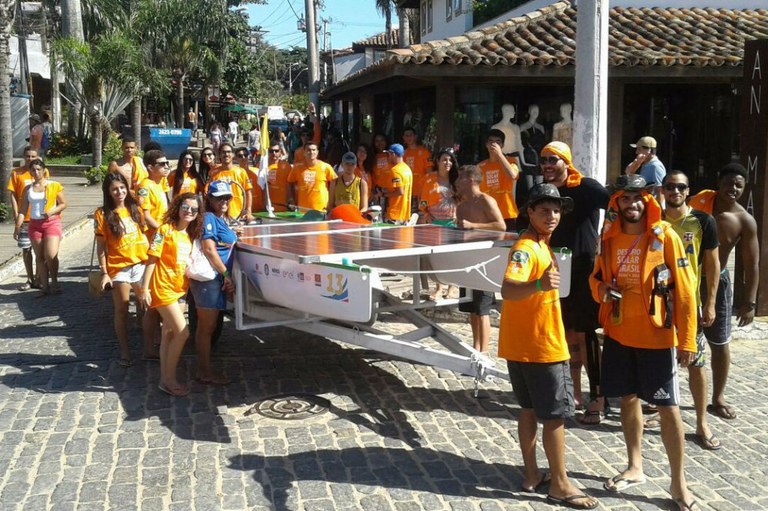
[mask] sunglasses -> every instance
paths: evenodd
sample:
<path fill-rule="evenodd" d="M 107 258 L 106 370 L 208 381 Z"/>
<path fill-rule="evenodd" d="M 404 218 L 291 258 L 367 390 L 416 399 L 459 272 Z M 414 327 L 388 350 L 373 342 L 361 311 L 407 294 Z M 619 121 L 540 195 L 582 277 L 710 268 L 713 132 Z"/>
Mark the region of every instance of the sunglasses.
<path fill-rule="evenodd" d="M 557 163 L 562 160 L 558 157 L 556 156 L 544 156 L 540 158 L 540 163 L 543 164 L 548 164 L 553 165 L 557 164 Z"/>
<path fill-rule="evenodd" d="M 211 198 L 218 201 L 230 201 L 232 200 L 232 196 L 221 196 L 217 197 L 213 196 Z"/>
<path fill-rule="evenodd" d="M 194 161 L 194 159 L 190 157 L 187 157 L 183 158 L 183 161 Z"/>
<path fill-rule="evenodd" d="M 690 187 L 686 184 L 682 183 L 668 183 L 664 185 L 664 190 L 669 191 L 673 191 L 678 190 L 676 191 L 682 192 L 688 189 Z"/>
<path fill-rule="evenodd" d="M 247 157 L 247 153 L 246 153 L 240 152 L 242 153 L 237 153 L 236 156 L 240 158 L 244 158 Z"/>
<path fill-rule="evenodd" d="M 167 167 L 171 165 L 170 164 L 169 161 L 165 160 L 167 161 L 157 161 L 154 165 Z"/>
<path fill-rule="evenodd" d="M 182 204 L 179 209 L 183 212 L 188 212 L 195 215 L 199 212 L 199 208 L 198 207 L 194 207 L 187 204 Z"/>
<path fill-rule="evenodd" d="M 214 157 L 214 154 L 212 153 L 204 153 L 203 152 L 202 157 Z"/>
<path fill-rule="evenodd" d="M 274 154 L 280 153 L 280 150 L 279 149 L 275 149 L 275 150 L 270 149 L 269 152 L 272 153 L 276 153 Z"/>

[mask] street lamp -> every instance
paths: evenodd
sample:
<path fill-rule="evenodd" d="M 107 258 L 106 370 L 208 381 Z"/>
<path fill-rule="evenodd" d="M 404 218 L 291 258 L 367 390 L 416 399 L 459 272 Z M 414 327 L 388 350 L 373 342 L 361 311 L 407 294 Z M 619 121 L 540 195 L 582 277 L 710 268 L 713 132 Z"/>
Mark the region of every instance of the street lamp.
<path fill-rule="evenodd" d="M 293 95 L 292 94 L 292 86 L 293 82 L 292 73 L 292 67 L 295 65 L 300 66 L 303 64 L 300 62 L 296 62 L 294 63 L 290 63 L 289 66 L 289 96 Z M 296 78 L 297 79 L 301 72 L 305 70 L 307 68 L 303 68 L 305 69 L 302 69 L 297 73 Z"/>

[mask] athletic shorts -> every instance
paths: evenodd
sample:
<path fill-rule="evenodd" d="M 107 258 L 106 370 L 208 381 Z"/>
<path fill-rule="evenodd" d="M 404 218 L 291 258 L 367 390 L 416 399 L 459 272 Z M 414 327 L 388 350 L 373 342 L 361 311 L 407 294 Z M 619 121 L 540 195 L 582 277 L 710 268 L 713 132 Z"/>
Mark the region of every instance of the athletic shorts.
<path fill-rule="evenodd" d="M 135 284 L 140 283 L 143 277 L 145 269 L 146 268 L 144 263 L 137 263 L 123 268 L 111 279 L 113 283 L 124 283 Z"/>
<path fill-rule="evenodd" d="M 37 241 L 41 240 L 45 237 L 62 237 L 62 227 L 61 218 L 58 214 L 43 220 L 39 220 L 31 219 L 29 222 L 29 239 Z"/>
<path fill-rule="evenodd" d="M 568 361 L 553 363 L 539 363 L 507 361 L 509 375 L 514 393 L 521 408 L 534 410 L 536 416 L 538 420 L 560 419 L 574 416 L 575 405 L 573 395 L 573 388 Z"/>
<path fill-rule="evenodd" d="M 28 222 L 24 222 L 21 227 L 18 238 L 17 243 L 18 248 L 25 249 L 31 249 L 31 242 L 29 236 L 29 226 Z"/>
<path fill-rule="evenodd" d="M 491 292 L 475 290 L 472 290 L 472 301 L 470 302 L 459 303 L 459 311 L 462 312 L 476 314 L 482 316 L 488 316 L 492 307 L 496 302 L 495 294 Z M 467 296 L 467 289 L 462 287 L 460 290 L 460 298 L 463 298 Z"/>
<path fill-rule="evenodd" d="M 728 270 L 724 269 L 720 275 L 716 299 L 715 308 L 716 316 L 713 324 L 708 327 L 704 327 L 704 334 L 710 345 L 724 345 L 729 343 L 731 339 L 732 307 L 733 303 L 733 291 Z"/>
<path fill-rule="evenodd" d="M 703 332 L 703 330 L 700 326 L 697 330 L 696 339 L 697 350 L 694 359 L 691 364 L 691 366 L 698 367 L 704 367 L 706 362 L 706 346 L 707 342 Z"/>
<path fill-rule="evenodd" d="M 223 282 L 223 277 L 220 275 L 209 281 L 198 281 L 191 279 L 189 280 L 190 286 L 190 291 L 192 294 L 197 308 L 226 310 L 226 293 L 222 290 Z"/>
<path fill-rule="evenodd" d="M 607 336 L 604 341 L 601 368 L 601 393 L 608 397 L 621 397 L 634 394 L 649 403 L 661 406 L 676 406 L 679 402 L 679 386 L 677 362 L 677 353 L 675 348 L 655 349 L 638 348 L 625 346 Z"/>
<path fill-rule="evenodd" d="M 565 330 L 580 332 L 594 331 L 598 326 L 598 314 L 599 306 L 592 297 L 589 282 L 589 278 L 593 270 L 594 260 L 588 257 L 572 258 L 570 294 L 566 297 L 561 297 L 561 312 Z"/>

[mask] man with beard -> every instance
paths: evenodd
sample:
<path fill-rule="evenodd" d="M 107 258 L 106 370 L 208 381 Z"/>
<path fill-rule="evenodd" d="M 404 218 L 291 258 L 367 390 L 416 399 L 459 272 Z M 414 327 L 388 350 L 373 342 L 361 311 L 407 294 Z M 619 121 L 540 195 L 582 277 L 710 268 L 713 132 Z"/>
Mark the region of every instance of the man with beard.
<path fill-rule="evenodd" d="M 695 359 L 688 367 L 690 388 L 696 414 L 696 442 L 707 450 L 716 450 L 721 448 L 720 442 L 710 430 L 707 419 L 706 406 L 707 381 L 705 367 L 706 358 L 705 349 L 706 344 L 702 327 L 711 327 L 715 319 L 715 299 L 717 293 L 720 264 L 718 254 L 718 239 L 716 223 L 712 216 L 689 206 L 686 202 L 689 192 L 688 178 L 682 171 L 672 170 L 666 174 L 662 182 L 662 191 L 665 201 L 664 218 L 681 238 L 687 256 L 696 278 L 696 288 L 704 280 L 707 285 L 702 289 L 704 300 L 699 292 L 696 297 L 700 312 L 696 338 L 697 350 Z"/>
<path fill-rule="evenodd" d="M 574 203 L 574 210 L 563 218 L 551 238 L 551 247 L 564 247 L 572 250 L 571 283 L 569 296 L 561 298 L 563 320 L 571 358 L 571 373 L 574 385 L 574 398 L 577 409 L 584 406 L 581 391 L 581 367 L 585 362 L 590 385 L 590 401 L 581 420 L 582 424 L 593 425 L 600 424 L 606 405 L 600 391 L 599 341 L 595 332 L 597 326 L 597 306 L 589 294 L 588 281 L 593 268 L 598 235 L 599 209 L 606 209 L 610 195 L 605 187 L 592 178 L 584 177 L 572 164 L 571 150 L 567 144 L 558 141 L 547 144 L 541 151 L 540 168 L 544 181 L 556 186 L 561 197 L 570 197 Z"/>
<path fill-rule="evenodd" d="M 687 487 L 684 472 L 684 441 L 683 426 L 679 410 L 679 391 L 677 365 L 687 367 L 693 360 L 696 353 L 696 319 L 695 278 L 681 241 L 670 225 L 661 220 L 661 207 L 648 190 L 644 178 L 636 175 L 624 175 L 617 180 L 616 191 L 611 197 L 606 215 L 600 250 L 589 282 L 594 300 L 600 303 L 599 318 L 604 330 L 601 389 L 610 397 L 621 397 L 621 422 L 628 453 L 628 468 L 605 482 L 604 489 L 617 493 L 645 482 L 641 444 L 643 429 L 641 399 L 657 406 L 660 416 L 662 439 L 671 469 L 671 495 L 680 511 L 699 509 Z"/>
<path fill-rule="evenodd" d="M 694 208 L 713 215 L 716 221 L 720 247 L 719 254 L 721 270 L 715 306 L 716 316 L 714 323 L 703 330 L 712 351 L 712 372 L 713 386 L 712 403 L 706 407 L 708 411 L 724 419 L 735 419 L 736 413 L 725 400 L 724 393 L 727 382 L 730 365 L 730 355 L 729 344 L 731 336 L 731 322 L 733 295 L 729 273 L 726 265 L 732 250 L 738 246 L 744 269 L 744 279 L 746 283 L 745 295 L 737 312 L 738 324 L 741 328 L 751 323 L 754 319 L 759 275 L 759 251 L 756 220 L 737 202 L 745 191 L 747 172 L 743 166 L 737 163 L 731 163 L 724 166 L 719 173 L 719 187 L 718 191 L 706 190 L 691 198 L 690 205 Z"/>

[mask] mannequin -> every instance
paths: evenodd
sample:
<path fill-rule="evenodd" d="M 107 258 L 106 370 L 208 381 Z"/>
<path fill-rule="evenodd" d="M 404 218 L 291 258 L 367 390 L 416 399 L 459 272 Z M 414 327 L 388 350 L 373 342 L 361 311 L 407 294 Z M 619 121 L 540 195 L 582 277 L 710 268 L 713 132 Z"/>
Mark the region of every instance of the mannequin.
<path fill-rule="evenodd" d="M 520 126 L 521 133 L 523 136 L 524 145 L 529 146 L 534 150 L 537 156 L 547 142 L 545 129 L 537 120 L 540 112 L 538 104 L 531 104 L 528 109 L 528 120 Z"/>
<path fill-rule="evenodd" d="M 524 158 L 520 127 L 512 122 L 516 112 L 514 106 L 510 104 L 504 104 L 501 109 L 502 115 L 500 122 L 492 126 L 492 129 L 497 129 L 502 131 L 505 135 L 505 142 L 501 152 L 507 155 L 513 155 L 517 157 L 523 165 L 527 164 Z"/>
<path fill-rule="evenodd" d="M 572 105 L 569 103 L 562 103 L 560 109 L 561 121 L 557 122 L 553 127 L 553 141 L 560 141 L 572 146 L 573 138 L 573 123 L 571 115 L 572 113 Z"/>

